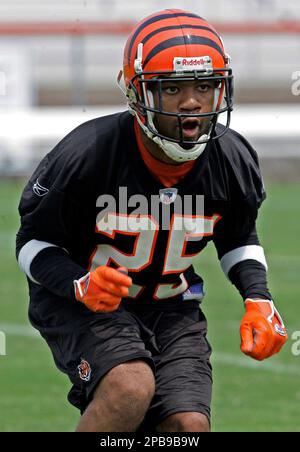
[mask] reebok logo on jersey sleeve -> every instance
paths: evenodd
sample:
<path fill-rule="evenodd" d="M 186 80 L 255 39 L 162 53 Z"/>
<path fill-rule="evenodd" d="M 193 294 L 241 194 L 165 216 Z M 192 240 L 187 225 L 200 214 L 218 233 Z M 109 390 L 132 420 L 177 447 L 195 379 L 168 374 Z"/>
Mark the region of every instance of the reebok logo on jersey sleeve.
<path fill-rule="evenodd" d="M 39 183 L 38 178 L 35 183 L 33 185 L 32 189 L 35 194 L 40 197 L 42 197 L 46 195 L 49 191 L 50 190 L 45 187 L 44 187 Z"/>

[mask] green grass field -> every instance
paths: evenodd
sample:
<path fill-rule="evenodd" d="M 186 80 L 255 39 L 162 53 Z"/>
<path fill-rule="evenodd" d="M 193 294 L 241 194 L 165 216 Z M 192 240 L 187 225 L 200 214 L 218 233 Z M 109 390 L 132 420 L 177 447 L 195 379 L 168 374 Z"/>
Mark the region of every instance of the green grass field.
<path fill-rule="evenodd" d="M 293 356 L 291 335 L 295 331 L 300 331 L 300 305 L 299 298 L 300 276 L 300 244 L 299 235 L 300 213 L 300 185 L 274 185 L 267 187 L 269 196 L 262 209 L 258 226 L 269 264 L 269 284 L 278 308 L 285 320 L 291 339 L 280 354 L 262 363 L 257 363 L 239 352 L 239 325 L 243 312 L 242 302 L 237 292 L 226 279 L 220 269 L 213 246 L 204 251 L 199 263 L 199 271 L 205 277 L 207 294 L 203 307 L 209 322 L 209 340 L 213 347 L 214 387 L 212 421 L 212 431 L 300 431 L 300 356 Z M 79 416 L 78 411 L 67 403 L 66 396 L 70 386 L 67 378 L 56 370 L 50 352 L 45 344 L 29 325 L 27 318 L 28 295 L 24 276 L 17 267 L 14 255 L 14 239 L 18 224 L 17 205 L 23 183 L 12 181 L 0 182 L 0 330 L 6 333 L 6 356 L 0 356 L 0 431 L 73 431 Z"/>

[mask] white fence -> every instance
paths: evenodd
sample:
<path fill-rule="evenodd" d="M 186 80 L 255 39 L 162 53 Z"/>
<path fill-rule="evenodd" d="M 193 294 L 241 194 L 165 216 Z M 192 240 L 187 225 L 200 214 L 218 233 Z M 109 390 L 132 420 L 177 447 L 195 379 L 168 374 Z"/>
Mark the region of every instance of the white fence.
<path fill-rule="evenodd" d="M 89 103 L 87 93 L 94 91 L 98 94 L 97 104 L 101 104 L 101 92 L 117 92 L 116 83 L 116 77 L 122 65 L 124 44 L 127 36 L 97 36 L 89 35 L 82 37 L 73 37 L 67 36 L 19 37 L 6 38 L 0 35 L 0 72 L 4 72 L 9 65 L 4 65 L 3 56 L 8 54 L 16 56 L 17 71 L 7 73 L 7 83 L 10 77 L 20 80 L 17 85 L 19 92 L 20 106 L 37 105 L 40 93 L 46 90 L 65 93 L 72 90 L 72 99 L 67 104 L 85 105 Z M 232 58 L 232 65 L 234 73 L 236 93 L 240 96 L 248 92 L 248 101 L 252 90 L 257 88 L 269 92 L 273 89 L 274 95 L 283 92 L 281 99 L 275 97 L 275 101 L 296 101 L 291 94 L 292 77 L 295 72 L 300 71 L 300 34 L 296 35 L 260 35 L 224 36 L 225 48 Z M 7 100 L 1 95 L 0 106 L 8 106 Z M 62 103 L 49 102 L 47 102 L 51 105 L 58 105 Z M 105 98 L 104 103 L 110 103 L 109 99 Z M 267 96 L 272 98 L 273 92 Z"/>
<path fill-rule="evenodd" d="M 39 21 L 92 20 L 139 20 L 155 11 L 167 8 L 177 8 L 190 10 L 210 20 L 223 21 L 256 21 L 295 20 L 300 19 L 300 5 L 298 0 L 212 0 L 208 1 L 188 0 L 104 0 L 0 0 L 0 20 L 5 22 L 28 21 Z"/>
<path fill-rule="evenodd" d="M 125 106 L 119 108 L 111 107 L 84 110 L 75 108 L 67 109 L 35 109 L 20 111 L 0 112 L 0 175 L 18 175 L 28 174 L 45 154 L 70 131 L 80 124 L 91 119 L 123 110 Z M 300 106 L 278 105 L 267 106 L 263 105 L 247 106 L 237 105 L 233 114 L 232 127 L 246 137 L 256 149 L 260 157 L 266 158 L 283 157 L 300 157 Z"/>

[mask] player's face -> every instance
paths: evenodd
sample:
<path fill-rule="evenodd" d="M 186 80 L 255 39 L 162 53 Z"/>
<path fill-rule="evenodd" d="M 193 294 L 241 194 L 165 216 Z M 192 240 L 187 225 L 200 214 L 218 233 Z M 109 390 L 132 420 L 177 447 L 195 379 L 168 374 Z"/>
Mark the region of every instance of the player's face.
<path fill-rule="evenodd" d="M 169 112 L 191 114 L 208 113 L 213 110 L 214 100 L 214 94 L 216 86 L 214 82 L 197 80 L 193 81 L 178 81 L 174 80 L 169 82 L 166 81 L 162 83 L 162 110 Z M 197 141 L 201 135 L 208 132 L 210 124 L 211 117 L 205 117 L 203 118 L 196 117 L 192 118 L 187 118 L 182 120 L 183 137 L 185 141 Z M 178 121 L 176 117 L 156 113 L 154 119 L 154 123 L 159 133 L 171 138 L 180 139 L 180 133 Z M 154 88 L 153 92 L 155 107 L 158 108 L 159 104 L 159 97 L 158 90 Z"/>

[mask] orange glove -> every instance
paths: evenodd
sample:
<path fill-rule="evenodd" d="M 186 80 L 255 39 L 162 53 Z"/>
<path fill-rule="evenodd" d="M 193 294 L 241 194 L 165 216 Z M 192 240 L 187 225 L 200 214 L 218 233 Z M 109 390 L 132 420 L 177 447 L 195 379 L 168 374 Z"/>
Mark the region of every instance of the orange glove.
<path fill-rule="evenodd" d="M 101 266 L 79 279 L 74 281 L 75 296 L 78 301 L 83 302 L 92 312 L 111 312 L 117 309 L 123 297 L 127 297 L 129 293 L 128 289 L 132 284 L 132 279 L 126 275 L 127 271 L 125 268 L 121 267 L 117 270 L 106 266 Z"/>
<path fill-rule="evenodd" d="M 260 300 L 246 299 L 245 303 L 246 313 L 243 318 L 240 326 L 241 344 L 241 351 L 247 355 L 257 360 L 263 360 L 279 352 L 283 345 L 284 345 L 288 338 L 283 322 L 278 312 L 274 306 L 273 301 L 265 300 Z"/>

